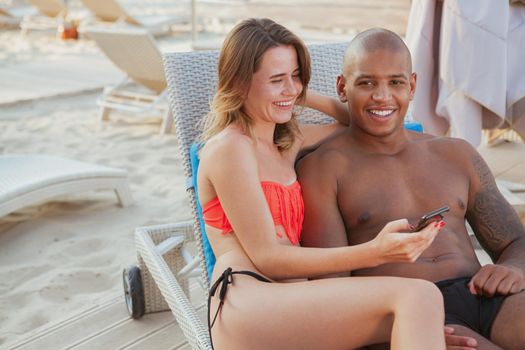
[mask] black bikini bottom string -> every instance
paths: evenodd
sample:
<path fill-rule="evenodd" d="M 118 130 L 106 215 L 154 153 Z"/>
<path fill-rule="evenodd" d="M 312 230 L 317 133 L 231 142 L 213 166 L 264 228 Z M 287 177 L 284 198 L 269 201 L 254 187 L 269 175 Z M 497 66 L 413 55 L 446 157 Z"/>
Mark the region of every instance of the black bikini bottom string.
<path fill-rule="evenodd" d="M 229 283 L 230 285 L 233 281 L 233 275 L 236 274 L 248 275 L 262 282 L 272 283 L 272 281 L 254 272 L 250 271 L 233 271 L 231 267 L 228 267 L 221 275 L 211 287 L 210 290 L 208 300 L 208 329 L 209 331 L 211 344 L 213 350 L 213 343 L 211 340 L 211 330 L 221 309 L 223 305 Z M 220 285 L 219 296 L 219 305 L 212 321 L 210 323 L 210 311 L 211 299 L 215 294 Z"/>

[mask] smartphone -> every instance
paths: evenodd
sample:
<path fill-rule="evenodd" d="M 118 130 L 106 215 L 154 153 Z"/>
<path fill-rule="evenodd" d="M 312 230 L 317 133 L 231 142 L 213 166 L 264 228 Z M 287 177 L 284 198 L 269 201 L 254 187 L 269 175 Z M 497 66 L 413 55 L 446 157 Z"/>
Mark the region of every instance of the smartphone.
<path fill-rule="evenodd" d="M 449 211 L 450 209 L 447 205 L 427 213 L 422 216 L 419 221 L 415 227 L 412 231 L 413 232 L 419 231 L 425 227 L 430 223 L 439 221 L 443 219 L 443 214 Z"/>

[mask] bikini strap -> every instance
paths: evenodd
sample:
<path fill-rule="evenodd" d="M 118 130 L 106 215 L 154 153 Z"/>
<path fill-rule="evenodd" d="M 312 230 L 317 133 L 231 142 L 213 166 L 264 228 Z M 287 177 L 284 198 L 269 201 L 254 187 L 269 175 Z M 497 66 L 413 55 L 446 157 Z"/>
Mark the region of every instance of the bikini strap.
<path fill-rule="evenodd" d="M 229 283 L 230 285 L 233 281 L 233 275 L 236 274 L 248 275 L 262 282 L 271 283 L 272 281 L 254 272 L 250 271 L 233 271 L 231 267 L 228 267 L 215 282 L 211 287 L 209 292 L 208 301 L 208 310 L 207 314 L 209 335 L 210 335 L 210 340 L 213 350 L 213 343 L 211 334 L 211 330 L 221 309 L 223 305 Z M 211 299 L 215 294 L 219 286 L 220 284 L 219 297 L 219 305 L 212 321 L 211 322 L 210 315 L 210 311 Z"/>

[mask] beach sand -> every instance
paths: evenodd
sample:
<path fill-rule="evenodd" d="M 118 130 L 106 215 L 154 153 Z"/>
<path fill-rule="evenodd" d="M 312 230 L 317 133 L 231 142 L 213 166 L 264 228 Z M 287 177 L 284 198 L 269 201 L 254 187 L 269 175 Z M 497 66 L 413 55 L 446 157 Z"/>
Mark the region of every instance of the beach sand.
<path fill-rule="evenodd" d="M 190 218 L 189 203 L 185 195 L 183 175 L 175 135 L 158 135 L 158 120 L 147 116 L 143 118 L 114 114 L 110 122 L 100 127 L 97 121 L 96 93 L 29 103 L 3 109 L 0 121 L 0 135 L 3 153 L 27 153 L 50 154 L 126 169 L 130 175 L 131 188 L 135 201 L 133 206 L 122 208 L 118 206 L 116 197 L 112 191 L 86 192 L 57 198 L 43 205 L 29 207 L 0 219 L 0 345 L 9 338 L 20 336 L 41 325 L 88 306 L 94 301 L 110 295 L 122 294 L 121 275 L 123 267 L 136 262 L 133 235 L 134 227 L 173 222 Z M 4 116 L 12 113 L 12 118 Z"/>

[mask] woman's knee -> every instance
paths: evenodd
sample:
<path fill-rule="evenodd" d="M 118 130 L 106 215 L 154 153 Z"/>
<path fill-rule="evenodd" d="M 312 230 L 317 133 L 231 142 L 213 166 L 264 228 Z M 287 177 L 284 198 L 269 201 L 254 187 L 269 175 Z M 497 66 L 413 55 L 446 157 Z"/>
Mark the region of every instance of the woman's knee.
<path fill-rule="evenodd" d="M 435 284 L 426 280 L 414 279 L 407 279 L 404 282 L 404 288 L 400 298 L 400 303 L 407 307 L 417 310 L 425 310 L 428 312 L 432 312 L 440 314 L 444 314 L 444 307 L 442 294 Z"/>

